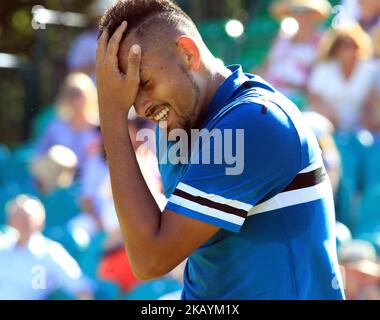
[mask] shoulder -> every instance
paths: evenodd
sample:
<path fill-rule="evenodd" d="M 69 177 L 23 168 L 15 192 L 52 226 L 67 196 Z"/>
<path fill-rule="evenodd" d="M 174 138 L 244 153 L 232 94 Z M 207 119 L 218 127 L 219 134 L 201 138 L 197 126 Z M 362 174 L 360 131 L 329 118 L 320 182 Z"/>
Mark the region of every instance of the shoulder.
<path fill-rule="evenodd" d="M 262 97 L 242 100 L 244 101 L 240 103 L 237 101 L 235 106 L 228 110 L 217 119 L 217 123 L 215 127 L 222 129 L 242 129 L 249 135 L 256 136 L 267 136 L 269 137 L 278 134 L 294 133 L 295 127 L 294 127 L 292 117 L 288 114 L 287 109 L 296 107 L 291 105 L 290 101 L 277 99 L 274 94 L 274 98 L 268 98 Z"/>

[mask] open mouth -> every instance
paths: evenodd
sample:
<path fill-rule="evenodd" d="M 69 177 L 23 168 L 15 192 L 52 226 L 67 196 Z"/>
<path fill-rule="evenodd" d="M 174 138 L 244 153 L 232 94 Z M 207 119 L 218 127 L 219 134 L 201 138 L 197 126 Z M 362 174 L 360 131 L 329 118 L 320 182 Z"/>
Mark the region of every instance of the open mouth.
<path fill-rule="evenodd" d="M 167 120 L 170 110 L 170 108 L 168 107 L 166 107 L 157 112 L 153 115 L 150 118 L 157 122 L 159 122 Z"/>

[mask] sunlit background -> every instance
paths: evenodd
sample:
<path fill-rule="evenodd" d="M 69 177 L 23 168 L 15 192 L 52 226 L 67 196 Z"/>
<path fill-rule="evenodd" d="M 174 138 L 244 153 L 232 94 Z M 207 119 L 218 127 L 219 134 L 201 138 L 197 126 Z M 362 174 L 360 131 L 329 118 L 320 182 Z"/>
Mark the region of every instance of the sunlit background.
<path fill-rule="evenodd" d="M 140 299 L 177 298 L 182 286 L 182 265 L 162 279 L 146 283 L 135 280 L 121 244 L 121 238 L 113 208 L 107 168 L 102 150 L 96 111 L 96 92 L 93 66 L 97 19 L 112 1 L 102 0 L 1 0 L 0 5 L 0 298 L 41 299 Z M 334 189 L 337 220 L 337 245 L 349 299 L 380 299 L 380 267 L 379 263 L 380 238 L 380 5 L 378 0 L 330 0 L 328 8 L 320 1 L 277 0 L 281 5 L 275 8 L 273 0 L 177 0 L 178 4 L 194 19 L 205 42 L 215 56 L 226 64 L 241 64 L 246 72 L 259 74 L 295 102 L 317 135 Z M 11 241 L 20 241 L 22 232 L 15 227 L 19 209 L 41 224 L 44 236 L 62 245 L 50 255 L 55 276 L 41 292 L 30 287 L 30 270 L 35 265 L 24 256 L 26 268 L 10 263 L 15 269 L 2 267 L 10 261 L 8 249 Z M 135 149 L 144 175 L 158 203 L 164 202 L 158 173 L 150 170 L 156 165 L 153 151 L 143 153 L 136 144 Z M 136 134 L 137 130 L 152 126 L 132 114 L 129 119 L 133 123 L 131 135 Z M 37 240 L 30 244 L 31 253 L 42 249 Z M 74 105 L 79 105 L 84 114 L 77 115 Z"/>

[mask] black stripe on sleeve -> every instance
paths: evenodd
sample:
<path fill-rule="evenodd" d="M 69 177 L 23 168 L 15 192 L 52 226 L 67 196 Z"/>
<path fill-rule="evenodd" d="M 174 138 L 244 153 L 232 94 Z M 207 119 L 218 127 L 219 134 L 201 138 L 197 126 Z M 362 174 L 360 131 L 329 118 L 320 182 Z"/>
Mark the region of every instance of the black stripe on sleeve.
<path fill-rule="evenodd" d="M 199 196 L 195 196 L 188 193 L 184 191 L 177 189 L 172 193 L 175 195 L 207 207 L 213 208 L 223 212 L 235 215 L 241 217 L 246 218 L 248 213 L 248 211 L 229 206 L 230 205 L 221 204 L 210 200 Z"/>
<path fill-rule="evenodd" d="M 327 174 L 324 168 L 322 167 L 321 167 L 313 171 L 306 173 L 298 174 L 294 180 L 280 193 L 284 192 L 311 187 L 319 184 L 326 180 L 327 176 Z"/>

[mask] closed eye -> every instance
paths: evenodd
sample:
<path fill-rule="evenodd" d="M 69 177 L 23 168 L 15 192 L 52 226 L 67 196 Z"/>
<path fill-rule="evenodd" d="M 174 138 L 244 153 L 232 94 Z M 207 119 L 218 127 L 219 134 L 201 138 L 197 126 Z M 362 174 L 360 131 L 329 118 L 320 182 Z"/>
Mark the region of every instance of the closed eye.
<path fill-rule="evenodd" d="M 140 83 L 141 86 L 146 86 L 149 82 L 149 80 L 145 81 Z"/>

